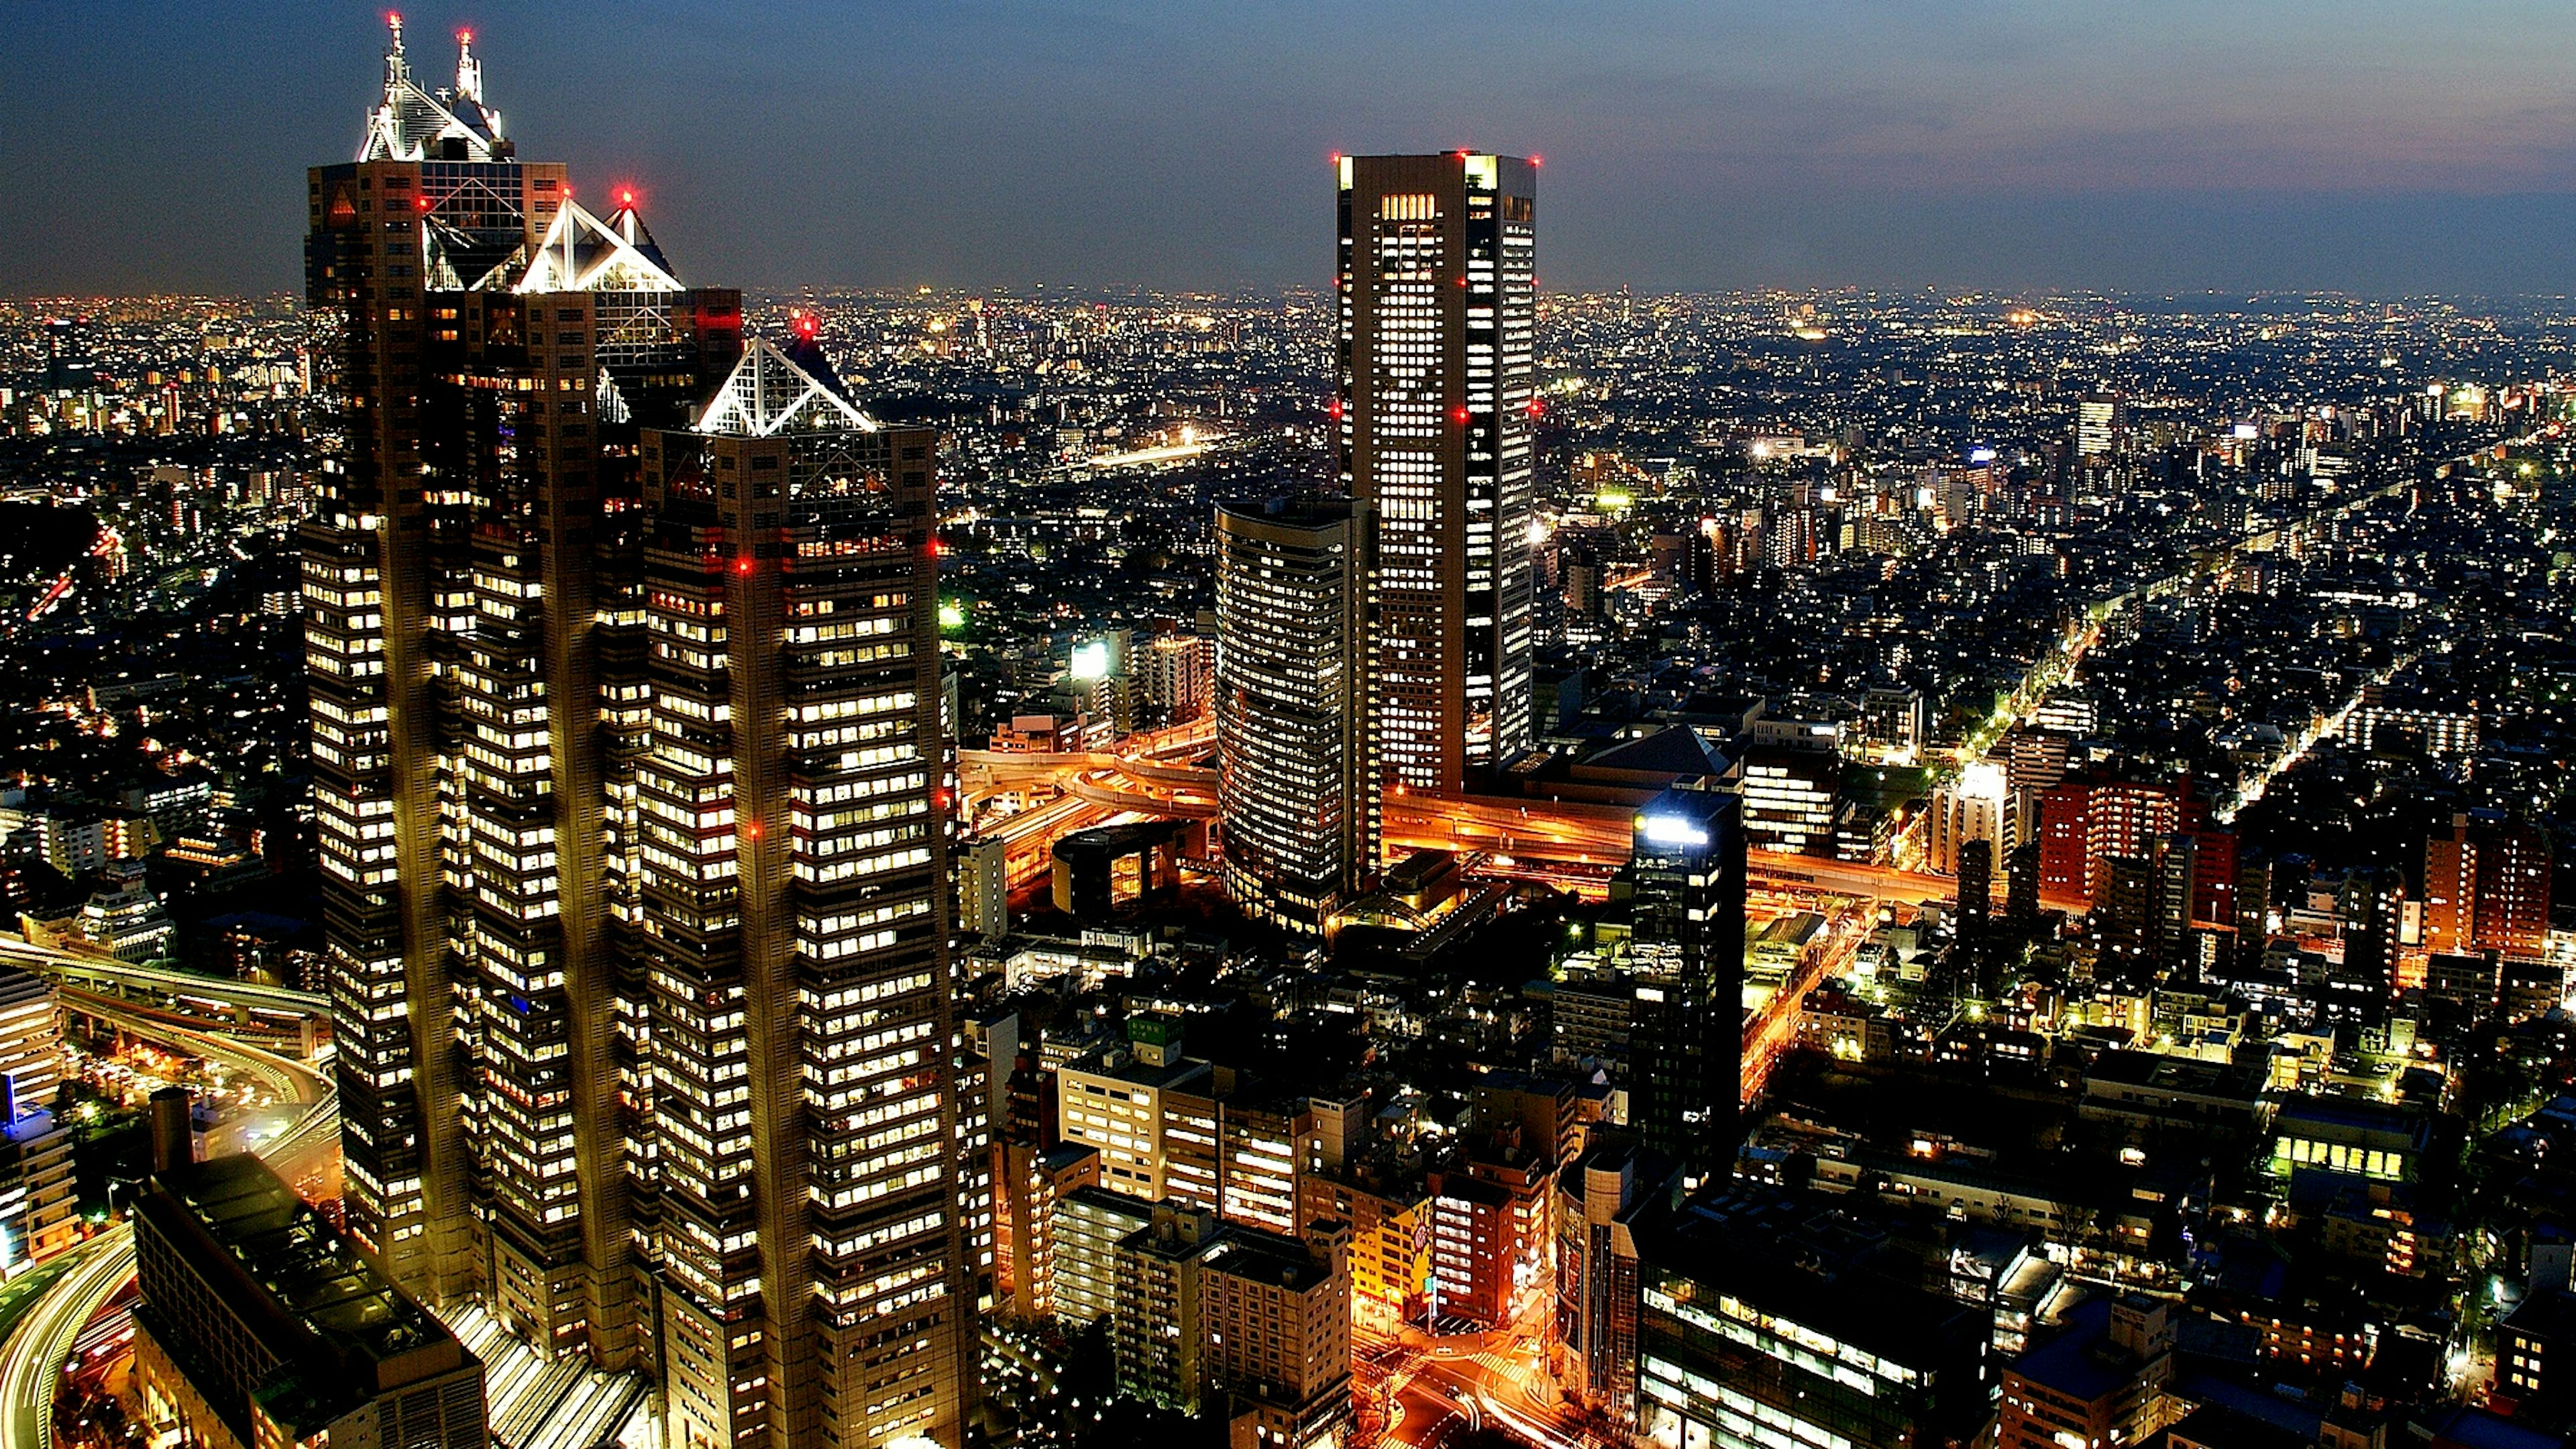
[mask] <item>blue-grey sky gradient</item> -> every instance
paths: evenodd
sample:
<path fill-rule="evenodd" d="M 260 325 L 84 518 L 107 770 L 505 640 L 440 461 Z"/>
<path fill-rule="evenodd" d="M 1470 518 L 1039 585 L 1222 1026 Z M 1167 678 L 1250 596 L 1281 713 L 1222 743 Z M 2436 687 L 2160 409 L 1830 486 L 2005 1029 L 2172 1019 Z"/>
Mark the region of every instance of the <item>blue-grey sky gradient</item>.
<path fill-rule="evenodd" d="M 1110 284 L 1217 288 L 1323 282 L 1330 266 L 1330 153 L 1471 146 L 1541 155 L 1542 283 L 1550 289 L 1806 286 L 2564 292 L 2576 253 L 2576 7 L 2561 0 L 1764 0 L 1634 0 L 1471 6 L 1384 0 L 933 0 L 710 4 L 655 0 L 427 0 L 405 8 L 417 68 L 447 74 L 457 26 L 474 28 L 490 91 L 527 156 L 568 161 L 589 197 L 629 182 L 684 278 L 748 286 Z M 348 155 L 377 88 L 382 8 L 353 3 L 10 0 L 0 52 L 0 295 L 297 288 L 304 167 Z"/>

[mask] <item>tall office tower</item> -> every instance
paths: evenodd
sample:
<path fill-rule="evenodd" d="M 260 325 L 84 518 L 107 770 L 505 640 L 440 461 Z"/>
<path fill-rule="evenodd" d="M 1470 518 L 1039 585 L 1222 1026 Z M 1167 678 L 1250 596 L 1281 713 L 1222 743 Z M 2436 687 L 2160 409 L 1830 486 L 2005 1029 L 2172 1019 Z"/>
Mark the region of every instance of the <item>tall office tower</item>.
<path fill-rule="evenodd" d="M 645 434 L 645 626 L 651 639 L 649 743 L 635 773 L 643 860 L 641 954 L 648 995 L 658 1234 L 654 1271 L 669 1429 L 676 1444 L 880 1444 L 915 1435 L 955 1444 L 972 1375 L 972 1299 L 957 1213 L 954 995 L 949 960 L 935 576 L 932 432 L 876 427 L 852 405 L 809 337 L 785 349 L 757 340 L 692 428 Z"/>
<path fill-rule="evenodd" d="M 431 646 L 471 604 L 464 562 L 471 530 L 471 481 L 425 477 L 422 411 L 430 288 L 508 297 L 517 266 L 548 232 L 567 195 L 562 166 L 521 162 L 483 101 L 480 67 L 463 51 L 450 106 L 414 81 L 397 19 L 385 61 L 384 90 L 355 161 L 308 172 L 307 293 L 322 333 L 312 349 L 316 391 L 341 403 L 345 425 L 329 440 L 301 535 L 314 786 L 344 1145 L 347 1227 L 406 1289 L 434 1302 L 478 1288 L 480 1272 L 451 979 L 441 832 L 452 803 L 440 780 L 453 688 Z"/>
<path fill-rule="evenodd" d="M 1371 582 L 1377 539 L 1374 510 L 1357 500 L 1282 500 L 1265 511 L 1218 510 L 1216 710 L 1226 890 L 1248 914 L 1299 931 L 1322 932 L 1376 867 L 1382 810 L 1371 733 Z"/>
<path fill-rule="evenodd" d="M 1725 1151 L 1741 1100 L 1742 953 L 1745 912 L 1746 848 L 1736 795 L 1675 787 L 1654 798 L 1635 816 L 1633 859 L 1612 883 L 1613 900 L 1626 899 L 1632 913 L 1632 1122 L 1645 1146 L 1701 1171 L 1710 1166 L 1710 1151 Z"/>
<path fill-rule="evenodd" d="M 2039 918 L 2041 906 L 2041 854 L 2039 842 L 2031 839 L 2013 848 L 2006 857 L 2006 917 L 2016 932 L 2026 932 Z"/>
<path fill-rule="evenodd" d="M 1558 1370 L 1559 1383 L 1577 1402 L 1622 1424 L 1637 1418 L 1636 1344 L 1640 1305 L 1639 1241 L 1679 1195 L 1672 1163 L 1632 1141 L 1605 1135 L 1572 1161 L 1556 1180 L 1556 1323 L 1564 1351 Z"/>
<path fill-rule="evenodd" d="M 478 1296 L 506 1328 L 544 1350 L 656 1373 L 672 1444 L 958 1442 L 973 1376 L 955 1168 L 957 1037 L 947 955 L 947 800 L 933 572 L 932 434 L 875 428 L 843 394 L 810 335 L 743 348 L 738 294 L 683 287 L 630 203 L 597 217 L 500 141 L 469 55 L 451 92 L 412 84 L 397 38 L 364 162 L 314 173 L 314 297 L 341 326 L 333 374 L 352 421 L 334 495 L 305 536 L 317 764 L 353 1227 L 403 1285 L 438 1305 Z"/>
<path fill-rule="evenodd" d="M 45 320 L 43 330 L 46 357 L 42 377 L 42 390 L 50 394 L 63 395 L 85 393 L 96 389 L 97 376 L 91 340 L 91 326 L 87 318 L 53 317 Z"/>
<path fill-rule="evenodd" d="M 2078 399 L 2075 442 L 2078 456 L 2087 461 L 2107 459 L 2113 454 L 2125 432 L 2127 420 L 2125 399 L 2113 393 L 2084 394 Z"/>
<path fill-rule="evenodd" d="M 578 1347 L 606 1366 L 638 1366 L 650 1355 L 652 1317 L 637 1295 L 637 1244 L 652 1244 L 649 1158 L 630 1164 L 653 1094 L 630 1091 L 640 1042 L 627 937 L 638 923 L 636 765 L 649 723 L 639 436 L 642 426 L 679 424 L 740 348 L 737 294 L 683 289 L 630 204 L 602 220 L 567 200 L 507 292 L 429 293 L 419 443 L 425 478 L 472 510 L 460 577 L 448 583 L 438 655 L 441 719 L 394 719 L 397 732 L 440 731 L 450 988 L 464 1069 L 463 1122 L 487 1297 L 499 1319 L 549 1351 Z"/>
<path fill-rule="evenodd" d="M 1376 505 L 1381 525 L 1377 729 L 1383 776 L 1413 788 L 1458 789 L 1473 773 L 1506 764 L 1532 742 L 1533 583 L 1527 538 L 1533 514 L 1534 163 L 1520 158 L 1456 152 L 1429 156 L 1344 157 L 1339 161 L 1339 460 L 1345 492 Z"/>
<path fill-rule="evenodd" d="M 1996 847 L 1991 839 L 1971 839 L 1959 848 L 1957 870 L 1957 948 L 1962 958 L 1960 975 L 1966 995 L 1984 996 L 1987 992 L 1986 974 L 1993 948 L 1990 933 L 1993 866 Z"/>

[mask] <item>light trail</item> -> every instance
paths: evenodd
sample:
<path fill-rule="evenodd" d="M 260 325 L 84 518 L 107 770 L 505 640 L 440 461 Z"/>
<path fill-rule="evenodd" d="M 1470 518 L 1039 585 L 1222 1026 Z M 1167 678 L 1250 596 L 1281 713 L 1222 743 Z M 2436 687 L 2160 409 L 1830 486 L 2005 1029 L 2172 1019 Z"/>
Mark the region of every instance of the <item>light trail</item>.
<path fill-rule="evenodd" d="M 87 1323 L 134 1278 L 135 1254 L 131 1224 L 120 1221 L 71 1251 L 76 1264 L 35 1303 L 0 1350 L 0 1449 L 53 1449 L 52 1410 L 62 1371 Z M 258 1147 L 257 1154 L 285 1175 L 288 1165 L 320 1149 L 336 1150 L 340 1122 L 335 1091 L 326 1088 L 289 1129 Z"/>

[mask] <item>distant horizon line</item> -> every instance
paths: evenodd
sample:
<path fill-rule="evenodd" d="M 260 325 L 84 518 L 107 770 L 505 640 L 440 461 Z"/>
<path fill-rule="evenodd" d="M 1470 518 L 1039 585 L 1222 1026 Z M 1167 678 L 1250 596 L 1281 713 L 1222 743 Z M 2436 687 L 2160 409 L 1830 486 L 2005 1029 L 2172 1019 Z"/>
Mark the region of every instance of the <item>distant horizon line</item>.
<path fill-rule="evenodd" d="M 2333 287 L 2263 286 L 2186 289 L 2075 285 L 2017 287 L 1819 283 L 1642 287 L 1631 284 L 1540 290 L 1541 298 L 1841 297 L 1876 300 L 1936 300 L 1949 306 L 2110 299 L 2126 301 L 2240 298 L 2245 300 L 2326 299 L 2377 304 L 2454 304 L 2462 302 L 2572 302 L 2576 292 L 2446 291 L 2372 292 Z M 1170 298 L 1226 299 L 1327 295 L 1329 284 L 1276 283 L 1227 286 L 1161 286 L 1139 282 L 1041 283 L 979 286 L 953 283 L 861 284 L 706 285 L 738 291 L 749 301 L 790 306 L 810 292 L 813 300 L 894 299 L 911 296 L 1037 300 L 1046 295 L 1102 294 Z M 255 292 L 144 291 L 140 292 L 35 292 L 0 294 L 0 307 L 27 307 L 67 303 L 269 303 L 282 301 L 302 309 L 302 294 L 282 288 Z"/>

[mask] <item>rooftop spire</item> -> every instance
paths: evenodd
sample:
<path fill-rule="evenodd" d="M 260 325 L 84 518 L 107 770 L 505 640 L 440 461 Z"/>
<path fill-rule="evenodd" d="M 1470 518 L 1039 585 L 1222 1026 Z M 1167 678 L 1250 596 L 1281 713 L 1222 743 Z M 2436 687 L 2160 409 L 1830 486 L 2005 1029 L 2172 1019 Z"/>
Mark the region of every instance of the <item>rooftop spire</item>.
<path fill-rule="evenodd" d="M 483 98 L 481 66 L 471 52 L 472 32 L 470 28 L 458 30 L 459 54 L 456 77 L 455 93 L 459 98 L 480 104 Z"/>
<path fill-rule="evenodd" d="M 390 37 L 385 57 L 383 98 L 369 115 L 367 133 L 356 160 L 417 160 L 438 158 L 486 161 L 509 154 L 500 116 L 484 102 L 482 65 L 471 51 L 471 30 L 460 31 L 456 88 L 432 93 L 423 89 L 408 66 L 400 14 L 390 12 L 386 18 Z"/>

